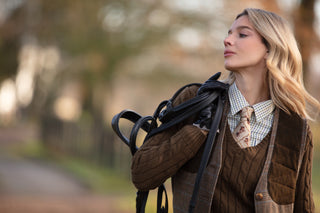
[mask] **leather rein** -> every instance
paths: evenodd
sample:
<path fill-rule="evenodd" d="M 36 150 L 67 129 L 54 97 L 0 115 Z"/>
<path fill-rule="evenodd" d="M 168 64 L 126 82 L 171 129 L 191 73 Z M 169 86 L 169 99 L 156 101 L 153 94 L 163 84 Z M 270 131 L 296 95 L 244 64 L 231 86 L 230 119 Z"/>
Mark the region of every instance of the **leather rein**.
<path fill-rule="evenodd" d="M 212 124 L 207 138 L 205 143 L 205 147 L 195 182 L 192 197 L 189 204 L 189 213 L 193 212 L 196 204 L 200 182 L 205 168 L 208 162 L 216 136 L 217 131 L 221 120 L 223 108 L 225 100 L 225 92 L 229 86 L 217 81 L 221 73 L 217 73 L 203 84 L 195 83 L 186 85 L 182 87 L 175 93 L 171 99 L 161 102 L 152 116 L 142 116 L 132 110 L 127 109 L 122 111 L 113 117 L 111 124 L 114 131 L 119 137 L 130 149 L 132 156 L 139 148 L 136 144 L 137 135 L 142 128 L 147 134 L 143 142 L 144 143 L 149 138 L 181 122 L 187 118 L 199 112 L 207 107 L 212 103 L 216 103 L 216 109 L 215 114 L 212 119 Z M 172 102 L 184 89 L 194 85 L 199 86 L 202 93 L 187 101 L 177 106 L 173 107 Z M 164 184 L 162 184 L 158 187 L 157 206 L 157 213 L 168 213 L 168 199 L 166 190 Z M 136 213 L 144 213 L 149 191 L 142 191 L 138 190 L 136 198 Z M 134 124 L 131 130 L 129 138 L 124 135 L 120 129 L 119 125 L 120 119 L 124 119 L 128 120 Z M 165 206 L 162 205 L 163 193 L 165 196 Z M 162 123 L 158 127 L 157 119 Z"/>

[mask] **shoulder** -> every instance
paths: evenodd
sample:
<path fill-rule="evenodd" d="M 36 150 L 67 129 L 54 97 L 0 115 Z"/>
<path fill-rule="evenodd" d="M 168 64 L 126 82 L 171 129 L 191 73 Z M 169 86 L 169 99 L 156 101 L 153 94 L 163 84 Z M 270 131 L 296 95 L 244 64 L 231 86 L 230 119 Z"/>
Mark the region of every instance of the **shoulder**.
<path fill-rule="evenodd" d="M 173 106 L 176 106 L 182 103 L 195 97 L 200 86 L 198 85 L 191 85 L 186 87 L 172 100 L 173 102 Z"/>

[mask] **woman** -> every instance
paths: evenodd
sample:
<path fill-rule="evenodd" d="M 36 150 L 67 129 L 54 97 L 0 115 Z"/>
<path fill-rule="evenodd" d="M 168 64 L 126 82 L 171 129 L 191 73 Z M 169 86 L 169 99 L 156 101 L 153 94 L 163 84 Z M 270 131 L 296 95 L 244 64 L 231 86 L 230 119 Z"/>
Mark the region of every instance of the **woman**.
<path fill-rule="evenodd" d="M 305 120 L 311 118 L 310 106 L 320 109 L 320 103 L 312 98 L 304 88 L 302 81 L 302 60 L 294 36 L 287 23 L 280 17 L 273 13 L 258 9 L 246 9 L 237 16 L 224 41 L 225 49 L 224 53 L 225 63 L 225 68 L 231 72 L 226 82 L 230 84 L 218 135 L 213 148 L 212 154 L 201 181 L 195 212 L 314 212 L 314 207 L 311 186 L 312 147 L 313 148 L 311 131 Z M 154 189 L 170 177 L 172 178 L 174 212 L 187 212 L 192 193 L 194 183 L 207 133 L 207 128 L 201 128 L 202 125 L 194 125 L 198 115 L 194 115 L 180 124 L 150 138 L 145 143 L 133 157 L 132 162 L 132 179 L 136 187 L 141 190 Z M 174 101 L 173 105 L 178 105 L 196 96 L 198 87 L 192 86 L 183 91 Z"/>

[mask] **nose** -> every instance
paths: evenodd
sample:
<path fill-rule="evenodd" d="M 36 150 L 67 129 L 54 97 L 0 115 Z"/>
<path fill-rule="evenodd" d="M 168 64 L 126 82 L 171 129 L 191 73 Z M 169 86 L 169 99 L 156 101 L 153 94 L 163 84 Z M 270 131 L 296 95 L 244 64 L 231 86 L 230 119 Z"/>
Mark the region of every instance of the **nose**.
<path fill-rule="evenodd" d="M 224 40 L 224 46 L 227 46 L 232 45 L 233 41 L 232 43 L 231 35 L 228 35 Z"/>

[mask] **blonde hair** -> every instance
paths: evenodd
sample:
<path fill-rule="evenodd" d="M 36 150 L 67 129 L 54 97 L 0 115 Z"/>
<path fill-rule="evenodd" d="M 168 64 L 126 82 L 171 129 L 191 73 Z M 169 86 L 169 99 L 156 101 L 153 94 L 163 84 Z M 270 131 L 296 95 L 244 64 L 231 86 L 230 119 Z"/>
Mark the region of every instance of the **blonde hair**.
<path fill-rule="evenodd" d="M 295 112 L 303 118 L 311 119 L 312 109 L 320 109 L 320 103 L 307 92 L 303 84 L 302 71 L 302 58 L 294 35 L 288 23 L 282 18 L 274 13 L 259 9 L 247 8 L 235 18 L 237 19 L 243 15 L 247 15 L 249 20 L 260 35 L 269 52 L 266 64 L 268 71 L 268 81 L 271 98 L 276 106 L 288 113 Z M 232 83 L 235 78 L 233 73 L 231 72 L 226 82 Z"/>

